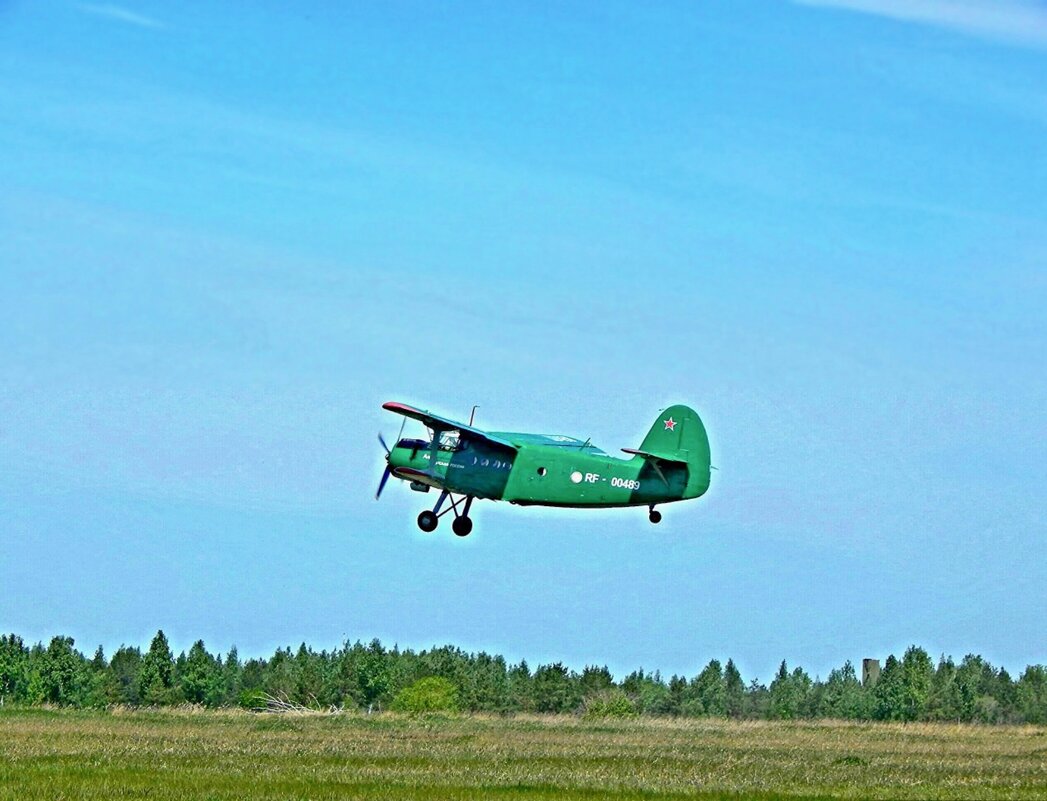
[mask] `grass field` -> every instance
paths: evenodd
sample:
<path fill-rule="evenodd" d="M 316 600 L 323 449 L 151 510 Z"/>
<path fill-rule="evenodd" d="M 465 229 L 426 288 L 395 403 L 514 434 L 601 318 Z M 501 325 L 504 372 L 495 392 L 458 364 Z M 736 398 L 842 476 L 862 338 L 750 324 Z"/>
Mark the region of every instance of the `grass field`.
<path fill-rule="evenodd" d="M 787 798 L 1047 798 L 1047 729 L 1033 727 L 641 720 L 590 722 L 572 718 L 475 718 L 415 719 L 385 715 L 258 715 L 235 711 L 91 712 L 9 709 L 0 711 L 0 799 L 320 799 L 343 798 L 406 799 Z"/>

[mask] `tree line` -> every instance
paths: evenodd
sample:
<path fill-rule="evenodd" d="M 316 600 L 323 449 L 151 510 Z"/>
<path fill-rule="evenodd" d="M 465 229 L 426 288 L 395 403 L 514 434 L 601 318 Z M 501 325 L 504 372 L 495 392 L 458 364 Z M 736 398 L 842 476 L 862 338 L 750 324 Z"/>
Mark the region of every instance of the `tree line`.
<path fill-rule="evenodd" d="M 235 647 L 224 655 L 210 653 L 201 640 L 175 657 L 163 632 L 159 630 L 146 651 L 123 645 L 108 658 L 100 646 L 90 658 L 76 649 L 72 638 L 61 636 L 30 646 L 15 634 L 0 636 L 0 703 L 78 707 L 198 705 L 209 707 L 263 708 L 270 698 L 308 707 L 354 709 L 411 708 L 412 699 L 440 697 L 443 708 L 474 712 L 586 713 L 596 715 L 712 716 L 745 719 L 833 719 L 1047 724 L 1047 666 L 1029 665 L 1017 680 L 979 656 L 969 654 L 958 663 L 944 655 L 935 664 L 925 650 L 913 645 L 899 658 L 889 655 L 877 680 L 863 684 L 849 661 L 822 680 L 784 662 L 766 686 L 755 678 L 746 683 L 732 660 L 712 660 L 694 677 L 634 671 L 617 682 L 605 666 L 587 666 L 579 673 L 557 662 L 531 669 L 525 660 L 511 665 L 503 657 L 446 646 L 418 652 L 385 647 L 377 640 L 318 651 L 306 647 L 278 649 L 271 657 L 241 660 Z"/>

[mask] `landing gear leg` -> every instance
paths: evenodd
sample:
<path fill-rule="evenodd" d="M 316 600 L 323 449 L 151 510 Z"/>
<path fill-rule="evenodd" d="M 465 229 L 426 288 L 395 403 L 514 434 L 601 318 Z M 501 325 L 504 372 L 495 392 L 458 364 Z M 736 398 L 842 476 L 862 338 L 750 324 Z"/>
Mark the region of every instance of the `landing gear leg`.
<path fill-rule="evenodd" d="M 419 514 L 417 521 L 419 528 L 424 532 L 429 533 L 435 530 L 438 525 L 440 509 L 444 502 L 449 496 L 449 492 L 443 491 L 438 499 L 432 511 L 426 510 Z"/>
<path fill-rule="evenodd" d="M 473 496 L 467 496 L 462 513 L 453 520 L 452 529 L 455 534 L 460 537 L 468 536 L 471 533 L 473 526 L 472 522 L 468 515 L 473 500 Z"/>
<path fill-rule="evenodd" d="M 662 515 L 659 511 L 655 510 L 653 504 L 650 508 L 649 519 L 652 524 L 658 524 L 662 519 Z"/>

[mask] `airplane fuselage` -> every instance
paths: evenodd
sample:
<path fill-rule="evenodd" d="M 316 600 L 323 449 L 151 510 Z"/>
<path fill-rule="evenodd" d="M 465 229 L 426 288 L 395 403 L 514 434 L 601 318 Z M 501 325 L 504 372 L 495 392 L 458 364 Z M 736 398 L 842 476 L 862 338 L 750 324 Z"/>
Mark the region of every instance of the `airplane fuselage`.
<path fill-rule="evenodd" d="M 437 448 L 435 470 L 430 469 L 433 451 L 429 443 L 419 440 L 403 440 L 392 449 L 388 460 L 393 475 L 458 494 L 525 505 L 537 504 L 562 507 L 601 507 L 640 506 L 698 497 L 709 487 L 709 475 L 683 464 L 668 464 L 657 468 L 649 461 L 637 456 L 623 459 L 612 456 L 586 443 L 571 438 L 509 433 L 497 433 L 517 447 L 515 451 L 475 440 L 459 443 L 453 448 Z"/>

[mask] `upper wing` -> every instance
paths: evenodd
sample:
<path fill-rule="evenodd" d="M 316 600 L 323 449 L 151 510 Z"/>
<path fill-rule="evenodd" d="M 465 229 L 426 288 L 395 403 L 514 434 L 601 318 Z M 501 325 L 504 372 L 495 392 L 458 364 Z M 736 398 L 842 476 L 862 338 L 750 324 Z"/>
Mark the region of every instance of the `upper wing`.
<path fill-rule="evenodd" d="M 508 440 L 492 435 L 471 426 L 396 402 L 388 402 L 383 404 L 383 409 L 420 421 L 427 427 L 437 431 L 457 431 L 470 438 L 481 439 L 496 445 L 516 451 L 517 447 Z"/>

